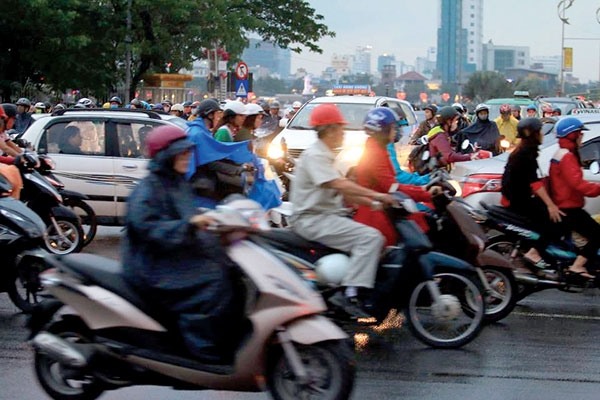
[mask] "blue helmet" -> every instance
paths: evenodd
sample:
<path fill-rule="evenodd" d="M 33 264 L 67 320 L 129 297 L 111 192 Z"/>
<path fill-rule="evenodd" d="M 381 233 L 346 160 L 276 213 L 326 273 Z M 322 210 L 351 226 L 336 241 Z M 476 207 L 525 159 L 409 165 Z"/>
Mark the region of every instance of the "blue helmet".
<path fill-rule="evenodd" d="M 394 111 L 389 108 L 385 107 L 378 107 L 373 109 L 368 112 L 363 123 L 363 127 L 367 130 L 376 132 L 380 132 L 384 130 L 387 126 L 391 125 L 395 125 L 399 123 L 400 119 L 398 115 Z"/>
<path fill-rule="evenodd" d="M 537 109 L 535 105 L 535 104 L 532 103 L 528 105 L 526 109 L 527 110 L 532 110 L 537 111 Z"/>
<path fill-rule="evenodd" d="M 582 131 L 589 130 L 578 118 L 572 117 L 567 117 L 560 120 L 556 123 L 556 134 L 557 138 L 562 138 L 567 136 L 571 133 L 578 131 Z"/>

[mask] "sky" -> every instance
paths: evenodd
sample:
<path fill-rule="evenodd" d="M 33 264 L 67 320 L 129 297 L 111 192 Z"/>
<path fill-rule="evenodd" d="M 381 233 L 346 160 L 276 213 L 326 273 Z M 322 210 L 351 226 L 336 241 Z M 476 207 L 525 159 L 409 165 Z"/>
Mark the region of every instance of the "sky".
<path fill-rule="evenodd" d="M 372 60 L 372 72 L 376 69 L 377 56 L 384 53 L 394 54 L 397 60 L 413 66 L 417 57 L 426 57 L 428 47 L 436 47 L 439 18 L 440 0 L 307 0 L 316 13 L 323 15 L 325 24 L 336 33 L 336 37 L 322 39 L 317 43 L 323 50 L 323 55 L 304 51 L 300 54 L 292 53 L 292 73 L 302 66 L 310 73 L 317 75 L 329 65 L 333 54 L 354 54 L 358 45 L 373 45 Z M 483 0 L 483 44 L 491 39 L 495 45 L 530 46 L 530 56 L 560 56 L 562 24 L 558 16 L 557 7 L 560 0 Z M 600 23 L 596 14 L 600 7 L 600 0 L 574 0 L 573 6 L 565 11 L 570 24 L 565 26 L 565 47 L 573 47 L 573 75 L 583 82 L 600 80 Z M 593 38 L 597 40 L 573 40 L 568 38 Z"/>

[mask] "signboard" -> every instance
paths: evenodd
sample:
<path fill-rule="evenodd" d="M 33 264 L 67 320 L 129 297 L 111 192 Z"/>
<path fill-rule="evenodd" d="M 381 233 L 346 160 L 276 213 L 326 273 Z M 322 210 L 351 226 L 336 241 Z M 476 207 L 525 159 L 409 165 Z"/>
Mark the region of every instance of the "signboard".
<path fill-rule="evenodd" d="M 572 72 L 573 68 L 573 48 L 565 48 L 567 47 L 563 48 L 563 71 L 568 72 Z"/>
<path fill-rule="evenodd" d="M 333 86 L 332 91 L 334 95 L 369 95 L 371 91 L 370 85 L 361 85 L 343 84 Z"/>
<path fill-rule="evenodd" d="M 590 114 L 600 114 L 600 109 L 598 108 L 576 108 L 571 111 L 571 114 L 575 115 Z"/>
<path fill-rule="evenodd" d="M 248 80 L 236 80 L 235 86 L 236 88 L 235 95 L 236 97 L 247 98 L 248 96 L 249 89 L 248 88 Z"/>
<path fill-rule="evenodd" d="M 235 69 L 236 78 L 239 80 L 247 80 L 249 72 L 249 70 L 247 64 L 243 62 L 238 62 Z"/>

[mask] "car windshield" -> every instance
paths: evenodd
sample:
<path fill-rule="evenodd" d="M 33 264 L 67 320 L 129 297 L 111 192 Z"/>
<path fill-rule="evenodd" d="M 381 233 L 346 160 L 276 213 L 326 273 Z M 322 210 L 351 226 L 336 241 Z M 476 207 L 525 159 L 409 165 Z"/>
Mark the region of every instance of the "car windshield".
<path fill-rule="evenodd" d="M 542 128 L 542 132 L 544 136 L 542 143 L 538 149 L 542 150 L 558 142 L 556 137 L 554 128 L 555 124 L 553 123 L 544 123 Z M 494 157 L 499 160 L 507 161 L 510 154 L 509 152 L 506 152 Z"/>
<path fill-rule="evenodd" d="M 188 130 L 188 126 L 185 120 L 179 117 L 175 117 L 175 116 L 172 118 L 165 118 L 163 119 L 179 127 L 184 130 Z"/>
<path fill-rule="evenodd" d="M 363 130 L 363 122 L 366 115 L 374 106 L 373 104 L 349 103 L 337 103 L 337 105 L 345 119 L 348 123 L 344 130 Z M 289 128 L 294 129 L 312 129 L 309 123 L 309 119 L 313 109 L 321 103 L 310 103 L 303 107 L 294 117 L 290 123 Z"/>

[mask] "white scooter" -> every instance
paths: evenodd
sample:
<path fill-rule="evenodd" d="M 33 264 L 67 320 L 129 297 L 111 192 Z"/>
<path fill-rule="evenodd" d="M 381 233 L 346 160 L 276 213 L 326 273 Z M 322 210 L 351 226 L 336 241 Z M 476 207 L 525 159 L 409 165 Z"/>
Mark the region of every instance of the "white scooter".
<path fill-rule="evenodd" d="M 253 234 L 267 226 L 259 205 L 249 200 L 236 200 L 209 213 L 220 223 L 214 231 L 228 237 L 227 255 L 241 267 L 246 288 L 246 320 L 239 323 L 240 328 L 247 326 L 244 338 L 238 346 L 232 365 L 208 365 L 192 358 L 184 348 L 179 334 L 166 328 L 167 324 L 156 317 L 155 312 L 134 292 L 123 278 L 121 264 L 95 255 L 83 254 L 46 257 L 51 268 L 41 275 L 42 285 L 56 300 L 41 304 L 30 320 L 36 374 L 42 387 L 54 399 L 95 399 L 105 391 L 135 385 L 157 385 L 189 390 L 261 391 L 267 388 L 275 399 L 347 399 L 352 391 L 354 376 L 353 354 L 347 334 L 321 314 L 327 308 L 322 298 L 290 267 L 274 254 L 252 242 Z"/>

